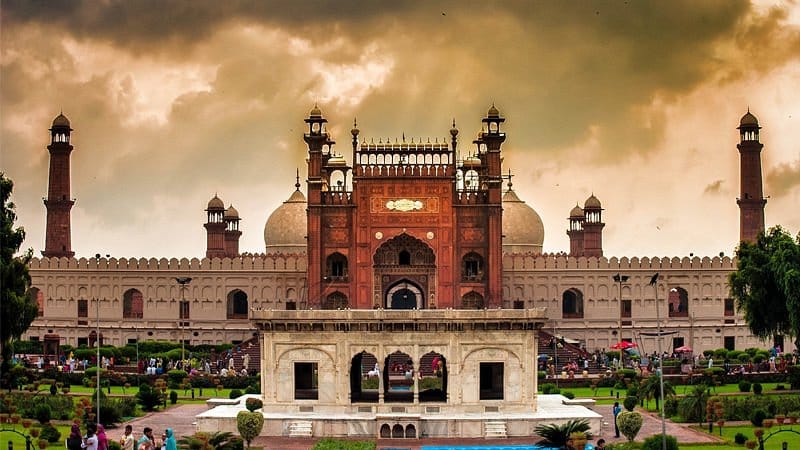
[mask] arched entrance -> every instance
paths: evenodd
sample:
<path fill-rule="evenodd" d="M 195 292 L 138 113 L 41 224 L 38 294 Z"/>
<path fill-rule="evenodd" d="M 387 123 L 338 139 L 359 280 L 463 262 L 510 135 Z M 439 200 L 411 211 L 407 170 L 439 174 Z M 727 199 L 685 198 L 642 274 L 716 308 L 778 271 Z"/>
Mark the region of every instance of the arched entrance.
<path fill-rule="evenodd" d="M 388 289 L 384 303 L 386 309 L 422 309 L 424 306 L 424 296 L 422 290 L 415 284 L 406 279 L 404 279 Z"/>
<path fill-rule="evenodd" d="M 429 304 L 425 299 L 436 299 L 436 258 L 432 248 L 423 241 L 408 234 L 403 233 L 386 241 L 377 248 L 373 256 L 374 290 L 373 307 L 377 308 L 400 309 L 418 309 L 436 307 L 433 300 Z"/>

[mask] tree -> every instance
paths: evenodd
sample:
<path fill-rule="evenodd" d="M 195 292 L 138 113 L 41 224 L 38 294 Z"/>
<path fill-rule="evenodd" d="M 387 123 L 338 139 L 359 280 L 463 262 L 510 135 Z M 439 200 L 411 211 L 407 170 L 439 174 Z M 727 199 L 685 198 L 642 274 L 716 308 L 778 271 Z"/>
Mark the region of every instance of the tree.
<path fill-rule="evenodd" d="M 658 411 L 659 409 L 659 402 L 661 398 L 660 378 L 658 374 L 654 374 L 649 377 L 640 384 L 638 392 L 638 396 L 648 401 L 655 398 L 655 406 Z M 674 387 L 666 380 L 664 382 L 664 393 L 665 399 L 675 395 Z"/>
<path fill-rule="evenodd" d="M 692 391 L 683 398 L 679 404 L 679 414 L 689 421 L 697 421 L 700 425 L 705 417 L 704 413 L 706 409 L 707 402 L 710 396 L 708 390 L 708 386 L 704 384 L 700 384 L 693 387 Z"/>
<path fill-rule="evenodd" d="M 0 357 L 2 364 L 0 371 L 4 376 L 9 373 L 12 351 L 12 344 L 14 340 L 19 338 L 29 327 L 38 314 L 38 305 L 29 296 L 30 276 L 28 272 L 28 264 L 32 256 L 32 250 L 28 250 L 20 256 L 15 256 L 24 241 L 25 235 L 24 229 L 20 227 L 14 228 L 14 223 L 16 219 L 15 206 L 10 200 L 13 189 L 13 181 L 0 172 L 0 246 Z"/>
<path fill-rule="evenodd" d="M 766 234 L 760 234 L 756 243 L 741 242 L 736 252 L 738 269 L 729 275 L 729 283 L 732 297 L 736 300 L 737 308 L 744 312 L 744 317 L 752 333 L 763 340 L 778 335 L 789 335 L 795 339 L 795 346 L 800 346 L 800 236 L 794 239 L 781 226 L 770 228 Z"/>

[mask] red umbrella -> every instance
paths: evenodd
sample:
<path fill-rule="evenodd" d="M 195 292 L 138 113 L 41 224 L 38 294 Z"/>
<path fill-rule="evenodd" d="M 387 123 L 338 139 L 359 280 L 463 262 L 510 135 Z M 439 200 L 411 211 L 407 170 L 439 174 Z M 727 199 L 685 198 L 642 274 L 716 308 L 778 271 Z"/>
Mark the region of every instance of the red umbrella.
<path fill-rule="evenodd" d="M 628 341 L 622 341 L 610 347 L 611 349 L 616 350 L 632 348 L 637 346 L 636 344 Z"/>
<path fill-rule="evenodd" d="M 677 353 L 689 353 L 693 352 L 693 349 L 691 347 L 687 346 L 684 345 L 674 349 L 674 352 Z"/>

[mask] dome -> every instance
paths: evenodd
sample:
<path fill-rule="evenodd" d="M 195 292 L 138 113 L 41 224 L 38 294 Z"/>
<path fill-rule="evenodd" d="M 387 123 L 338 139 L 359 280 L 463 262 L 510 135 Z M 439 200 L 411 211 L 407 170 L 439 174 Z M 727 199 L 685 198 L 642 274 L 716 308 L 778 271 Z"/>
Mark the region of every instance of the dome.
<path fill-rule="evenodd" d="M 315 104 L 314 108 L 310 111 L 309 116 L 313 118 L 318 118 L 322 117 L 322 113 L 318 106 Z"/>
<path fill-rule="evenodd" d="M 67 117 L 62 114 L 64 113 L 60 113 L 53 121 L 52 126 L 55 127 L 70 127 L 70 122 Z"/>
<path fill-rule="evenodd" d="M 496 108 L 494 104 L 492 104 L 487 113 L 487 116 L 491 118 L 494 118 L 499 117 L 499 112 L 497 108 Z"/>
<path fill-rule="evenodd" d="M 267 253 L 298 253 L 307 251 L 306 235 L 307 231 L 307 216 L 306 212 L 307 204 L 306 199 L 301 191 L 296 190 L 283 204 L 273 211 L 267 220 L 264 230 L 265 245 Z"/>
<path fill-rule="evenodd" d="M 239 215 L 237 210 L 231 205 L 225 212 L 224 214 L 224 218 L 227 219 L 239 219 Z"/>
<path fill-rule="evenodd" d="M 480 167 L 482 163 L 479 157 L 472 155 L 467 158 L 463 161 L 462 166 L 465 168 L 469 168 Z"/>
<path fill-rule="evenodd" d="M 576 206 L 571 210 L 569 219 L 578 218 L 582 218 L 584 217 L 584 213 L 583 211 L 577 203 Z"/>
<path fill-rule="evenodd" d="M 740 126 L 758 126 L 758 120 L 748 109 L 747 113 L 743 116 L 742 117 L 740 121 Z"/>
<path fill-rule="evenodd" d="M 223 210 L 225 209 L 223 201 L 215 194 L 215 196 L 209 201 L 207 206 L 207 210 Z"/>
<path fill-rule="evenodd" d="M 593 195 L 595 194 L 593 194 L 585 201 L 584 208 L 585 209 L 601 209 L 601 204 L 598 198 Z"/>
<path fill-rule="evenodd" d="M 347 164 L 345 158 L 341 155 L 333 155 L 335 156 L 331 156 L 327 163 L 328 166 L 346 166 Z"/>
<path fill-rule="evenodd" d="M 502 202 L 503 211 L 502 230 L 503 238 L 502 243 L 504 253 L 517 253 L 528 252 L 541 253 L 544 237 L 544 226 L 539 214 L 518 197 L 514 191 L 509 190 L 503 195 Z"/>

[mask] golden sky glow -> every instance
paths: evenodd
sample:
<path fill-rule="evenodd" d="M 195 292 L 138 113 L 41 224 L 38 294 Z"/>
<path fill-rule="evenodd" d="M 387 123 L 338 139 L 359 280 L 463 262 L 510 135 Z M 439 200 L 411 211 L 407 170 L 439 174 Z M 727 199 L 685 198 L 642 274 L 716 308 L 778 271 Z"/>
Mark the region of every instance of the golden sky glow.
<path fill-rule="evenodd" d="M 594 193 L 604 206 L 604 249 L 608 256 L 671 256 L 732 254 L 738 239 L 738 120 L 749 107 L 761 123 L 767 226 L 781 224 L 794 235 L 800 228 L 800 6 L 794 1 L 756 2 L 726 0 L 712 1 L 441 2 L 419 1 L 379 2 L 46 1 L 3 0 L 0 33 L 0 167 L 14 180 L 18 222 L 29 233 L 24 247 L 43 249 L 48 162 L 49 126 L 61 109 L 73 124 L 72 193 L 77 200 L 72 212 L 72 245 L 78 256 L 201 256 L 205 253 L 204 207 L 215 193 L 241 213 L 241 251 L 264 252 L 263 227 L 269 214 L 292 193 L 296 166 L 304 175 L 303 119 L 318 101 L 341 153 L 350 156 L 349 129 L 357 116 L 362 137 L 380 139 L 406 137 L 445 138 L 455 117 L 465 152 L 492 102 L 507 119 L 503 166 L 514 173 L 514 190 L 541 215 L 545 225 L 545 251 L 568 251 L 567 218 L 572 207 Z"/>

